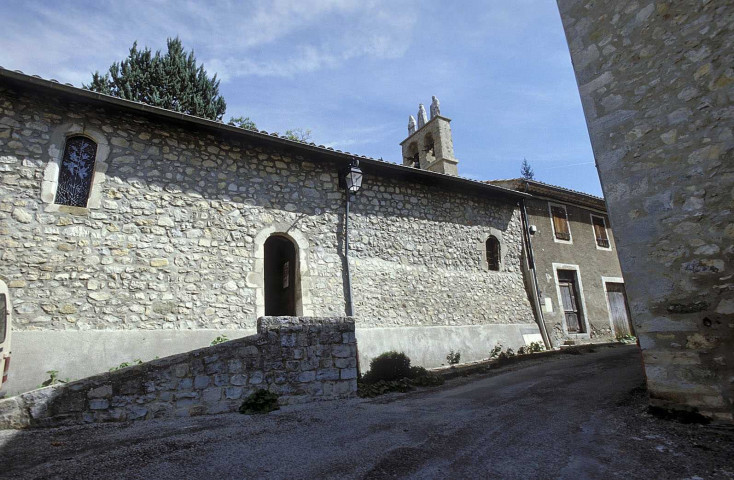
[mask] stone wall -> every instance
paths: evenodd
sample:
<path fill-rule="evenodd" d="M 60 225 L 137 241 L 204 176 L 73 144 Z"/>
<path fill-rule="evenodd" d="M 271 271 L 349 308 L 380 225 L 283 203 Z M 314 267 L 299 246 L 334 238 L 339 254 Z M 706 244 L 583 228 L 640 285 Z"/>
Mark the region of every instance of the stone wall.
<path fill-rule="evenodd" d="M 581 0 L 558 0 L 599 172 L 614 230 L 634 320 L 640 340 L 652 405 L 660 407 L 696 411 L 717 419 L 731 421 L 734 413 L 734 229 L 732 210 L 734 198 L 734 4 L 731 0 L 662 2 L 631 0 L 608 2 Z"/>
<path fill-rule="evenodd" d="M 279 404 L 299 403 L 316 399 L 331 399 L 351 396 L 357 392 L 356 345 L 353 318 L 339 318 L 263 317 L 258 320 L 258 334 L 240 339 L 69 383 L 45 388 L 0 401 L 0 428 L 15 428 L 97 422 L 140 420 L 176 416 L 191 416 L 236 411 L 247 396 L 262 388 L 280 395 Z"/>
<path fill-rule="evenodd" d="M 317 155 L 222 131 L 209 130 L 109 107 L 92 106 L 53 94 L 43 95 L 0 83 L 0 275 L 10 286 L 17 330 L 27 332 L 23 341 L 38 333 L 64 330 L 79 332 L 79 338 L 91 331 L 109 332 L 106 351 L 114 351 L 117 340 L 125 331 L 176 331 L 178 339 L 195 330 L 236 330 L 253 331 L 257 317 L 264 314 L 262 245 L 271 233 L 286 236 L 297 245 L 301 299 L 298 315 L 339 316 L 345 312 L 343 240 L 345 192 L 338 186 L 340 164 Z M 533 326 L 533 319 L 520 268 L 521 245 L 519 208 L 511 198 L 495 198 L 405 178 L 398 179 L 365 168 L 364 186 L 353 202 L 350 223 L 354 308 L 360 327 L 441 327 L 447 329 L 457 325 L 505 325 Z M 67 133 L 81 132 L 105 146 L 104 171 L 95 173 L 95 187 L 100 193 L 99 208 L 77 208 L 51 205 L 47 194 Z M 482 256 L 483 246 L 491 231 L 500 236 L 506 248 L 501 272 L 488 272 Z M 53 344 L 54 355 L 60 359 L 73 354 L 74 345 Z M 13 372 L 21 367 L 24 343 L 15 342 Z M 452 346 L 444 345 L 432 363 L 438 364 Z M 98 359 L 104 368 L 112 367 L 110 359 Z M 65 377 L 78 375 L 57 367 Z M 141 353 L 130 352 L 130 360 Z"/>

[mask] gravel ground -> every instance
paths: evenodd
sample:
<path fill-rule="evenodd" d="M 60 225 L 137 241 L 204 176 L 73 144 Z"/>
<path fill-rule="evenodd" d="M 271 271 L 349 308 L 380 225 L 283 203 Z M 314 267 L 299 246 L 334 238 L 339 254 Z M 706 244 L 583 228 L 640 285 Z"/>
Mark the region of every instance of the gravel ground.
<path fill-rule="evenodd" d="M 268 415 L 250 416 L 231 414 L 173 420 L 0 432 L 0 479 L 75 479 L 304 478 L 481 478 L 524 479 L 543 478 L 573 479 L 596 478 L 653 479 L 734 479 L 734 428 L 681 424 L 647 415 L 640 356 L 636 346 L 598 348 L 594 353 L 533 359 L 486 374 L 455 379 L 438 388 L 389 395 L 374 399 L 357 399 L 285 407 Z"/>

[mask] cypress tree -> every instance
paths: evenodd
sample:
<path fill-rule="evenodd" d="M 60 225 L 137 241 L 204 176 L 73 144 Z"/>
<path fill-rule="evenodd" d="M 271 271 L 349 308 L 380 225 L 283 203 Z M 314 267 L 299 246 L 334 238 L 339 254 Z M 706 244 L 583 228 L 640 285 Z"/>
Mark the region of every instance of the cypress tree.
<path fill-rule="evenodd" d="M 193 51 L 186 53 L 179 38 L 167 39 L 168 52 L 163 56 L 159 50 L 154 55 L 148 47 L 141 51 L 137 47 L 137 42 L 134 43 L 127 58 L 121 62 L 114 62 L 105 75 L 95 72 L 89 85 L 82 85 L 86 89 L 187 114 L 220 121 L 226 109 L 226 102 L 219 93 L 219 80 L 214 76 L 210 79 L 202 66 L 198 66 Z"/>
<path fill-rule="evenodd" d="M 526 159 L 523 159 L 523 162 L 521 168 L 521 174 L 523 179 L 529 180 L 533 180 L 534 178 L 534 171 Z"/>

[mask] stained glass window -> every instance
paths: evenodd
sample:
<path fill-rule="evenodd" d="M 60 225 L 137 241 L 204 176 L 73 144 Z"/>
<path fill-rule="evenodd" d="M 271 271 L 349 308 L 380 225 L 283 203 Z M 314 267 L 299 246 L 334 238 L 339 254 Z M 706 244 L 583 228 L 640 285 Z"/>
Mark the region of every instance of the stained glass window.
<path fill-rule="evenodd" d="M 97 144 L 88 138 L 80 136 L 75 136 L 67 139 L 63 156 L 60 167 L 55 203 L 65 205 L 86 207 L 91 187 L 94 168 Z"/>

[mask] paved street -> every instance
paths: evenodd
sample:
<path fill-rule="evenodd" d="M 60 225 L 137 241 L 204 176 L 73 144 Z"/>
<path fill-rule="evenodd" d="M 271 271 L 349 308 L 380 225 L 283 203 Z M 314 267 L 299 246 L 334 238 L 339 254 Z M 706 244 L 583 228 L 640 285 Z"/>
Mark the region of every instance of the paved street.
<path fill-rule="evenodd" d="M 594 353 L 534 359 L 492 373 L 451 380 L 442 387 L 376 398 L 291 406 L 261 417 L 232 414 L 176 420 L 142 422 L 130 425 L 111 424 L 41 430 L 0 432 L 1 479 L 69 478 L 141 479 L 298 478 L 491 478 L 523 479 L 544 478 L 707 479 L 734 478 L 734 434 L 730 429 L 673 423 L 645 414 L 645 395 L 639 354 L 635 346 L 618 347 L 598 347 Z"/>

